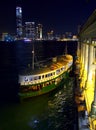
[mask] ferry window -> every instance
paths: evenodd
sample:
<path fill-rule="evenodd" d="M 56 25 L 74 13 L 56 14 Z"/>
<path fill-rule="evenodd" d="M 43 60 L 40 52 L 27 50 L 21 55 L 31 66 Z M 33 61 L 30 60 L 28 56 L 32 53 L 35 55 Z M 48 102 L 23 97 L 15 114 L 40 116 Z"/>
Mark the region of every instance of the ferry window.
<path fill-rule="evenodd" d="M 32 81 L 33 80 L 31 76 L 29 80 Z"/>
<path fill-rule="evenodd" d="M 25 82 L 29 80 L 28 79 L 26 76 L 24 79 Z"/>
<path fill-rule="evenodd" d="M 62 68 L 64 71 L 65 67 L 65 66 L 63 66 Z"/>
<path fill-rule="evenodd" d="M 42 78 L 44 78 L 44 75 L 42 75 Z"/>
<path fill-rule="evenodd" d="M 46 77 L 48 77 L 47 73 L 45 76 Z"/>
<path fill-rule="evenodd" d="M 57 71 L 56 69 L 56 74 L 60 73 L 60 69 L 58 69 Z"/>
<path fill-rule="evenodd" d="M 37 77 L 34 77 L 34 80 L 37 80 Z"/>
<path fill-rule="evenodd" d="M 39 79 L 41 79 L 41 76 L 39 76 Z"/>
<path fill-rule="evenodd" d="M 62 67 L 61 70 L 64 70 L 64 67 Z"/>
<path fill-rule="evenodd" d="M 51 73 L 49 73 L 48 76 L 49 78 L 51 75 Z"/>
<path fill-rule="evenodd" d="M 41 79 L 41 76 L 38 76 L 34 77 L 34 81 L 35 80 Z"/>
<path fill-rule="evenodd" d="M 48 74 L 48 78 L 50 75 L 51 74 Z"/>

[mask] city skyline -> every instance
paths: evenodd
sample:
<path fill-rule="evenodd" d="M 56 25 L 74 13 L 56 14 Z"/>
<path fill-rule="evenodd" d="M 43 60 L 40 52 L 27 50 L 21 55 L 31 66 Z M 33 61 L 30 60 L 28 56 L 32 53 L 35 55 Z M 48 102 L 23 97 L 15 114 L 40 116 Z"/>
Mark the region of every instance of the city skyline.
<path fill-rule="evenodd" d="M 40 23 L 43 25 L 45 31 L 47 32 L 51 30 L 54 30 L 54 33 L 57 34 L 62 34 L 66 32 L 71 32 L 76 34 L 78 29 L 78 25 L 83 25 L 95 9 L 96 1 L 94 0 L 78 0 L 80 1 L 74 0 L 72 1 L 68 0 L 64 0 L 66 1 L 60 0 L 59 2 L 54 0 L 42 1 L 44 0 L 37 1 L 39 0 L 28 0 L 30 1 L 25 0 L 15 1 L 15 2 L 11 0 L 7 1 L 0 1 L 0 18 L 1 16 L 0 25 L 0 33 L 4 32 L 15 33 L 16 33 L 16 11 L 15 13 L 16 6 L 21 6 L 23 11 L 22 13 L 23 17 L 22 20 L 23 24 L 27 21 L 31 22 Z"/>

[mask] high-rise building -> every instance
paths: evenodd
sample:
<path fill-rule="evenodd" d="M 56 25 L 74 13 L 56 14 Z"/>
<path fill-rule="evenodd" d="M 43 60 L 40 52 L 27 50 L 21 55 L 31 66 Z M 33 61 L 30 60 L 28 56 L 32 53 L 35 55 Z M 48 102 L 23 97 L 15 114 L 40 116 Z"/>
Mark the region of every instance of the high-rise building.
<path fill-rule="evenodd" d="M 38 26 L 36 28 L 36 39 L 41 40 L 42 40 L 42 24 L 38 24 Z"/>
<path fill-rule="evenodd" d="M 54 39 L 53 34 L 53 30 L 51 30 L 51 31 L 47 33 L 48 37 L 48 40 L 53 40 Z"/>
<path fill-rule="evenodd" d="M 16 21 L 17 31 L 16 29 L 17 33 L 17 37 L 20 38 L 21 38 L 23 33 L 22 26 L 22 8 L 20 7 L 16 7 Z"/>
<path fill-rule="evenodd" d="M 13 36 L 7 33 L 2 33 L 2 41 L 11 42 L 13 42 L 15 39 Z"/>
<path fill-rule="evenodd" d="M 25 22 L 25 28 L 26 38 L 32 38 L 30 39 L 35 40 L 35 22 Z"/>
<path fill-rule="evenodd" d="M 5 37 L 8 36 L 8 33 L 2 33 L 2 41 L 5 41 Z"/>
<path fill-rule="evenodd" d="M 72 32 L 65 32 L 65 36 L 67 39 L 71 39 L 72 37 Z"/>

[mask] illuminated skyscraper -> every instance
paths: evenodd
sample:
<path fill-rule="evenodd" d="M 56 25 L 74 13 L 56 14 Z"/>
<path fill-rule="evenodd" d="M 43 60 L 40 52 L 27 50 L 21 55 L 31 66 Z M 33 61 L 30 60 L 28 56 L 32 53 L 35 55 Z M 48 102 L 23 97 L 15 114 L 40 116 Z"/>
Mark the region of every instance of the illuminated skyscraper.
<path fill-rule="evenodd" d="M 36 28 L 36 37 L 37 39 L 42 40 L 42 24 L 38 24 L 38 26 Z"/>
<path fill-rule="evenodd" d="M 25 22 L 25 28 L 26 38 L 32 38 L 30 39 L 35 40 L 35 22 Z"/>
<path fill-rule="evenodd" d="M 20 7 L 16 7 L 16 21 L 17 31 L 16 29 L 17 33 L 17 37 L 20 38 L 21 38 L 23 33 L 22 28 L 22 8 Z"/>
<path fill-rule="evenodd" d="M 53 30 L 51 30 L 51 31 L 47 33 L 48 37 L 48 40 L 53 40 Z"/>

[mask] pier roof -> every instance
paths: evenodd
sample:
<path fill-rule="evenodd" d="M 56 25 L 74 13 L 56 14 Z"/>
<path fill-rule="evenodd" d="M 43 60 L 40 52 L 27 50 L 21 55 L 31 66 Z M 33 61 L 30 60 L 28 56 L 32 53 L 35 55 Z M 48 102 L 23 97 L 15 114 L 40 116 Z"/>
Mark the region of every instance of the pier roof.
<path fill-rule="evenodd" d="M 89 40 L 89 38 L 93 39 L 96 38 L 96 8 L 93 13 L 91 15 L 87 20 L 85 23 L 81 28 L 78 36 L 80 37 L 78 38 L 88 38 Z"/>

